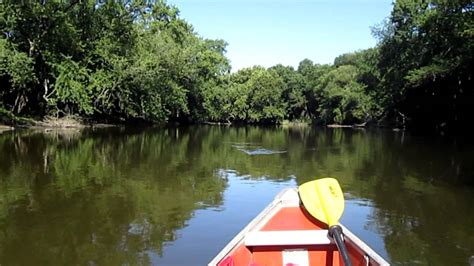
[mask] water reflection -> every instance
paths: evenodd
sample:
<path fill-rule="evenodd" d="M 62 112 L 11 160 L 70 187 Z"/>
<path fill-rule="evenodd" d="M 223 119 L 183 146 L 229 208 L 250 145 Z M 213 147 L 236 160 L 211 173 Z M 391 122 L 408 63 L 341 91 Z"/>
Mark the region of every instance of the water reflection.
<path fill-rule="evenodd" d="M 15 131 L 0 133 L 0 264 L 47 264 L 98 264 L 103 265 L 132 264 L 204 264 L 284 187 L 297 185 L 317 177 L 338 176 L 348 201 L 342 222 L 394 264 L 465 265 L 474 251 L 474 147 L 470 141 L 414 137 L 402 132 L 331 129 L 255 127 L 196 127 L 141 129 L 118 128 L 82 131 Z M 261 154 L 263 149 L 263 156 L 249 156 L 248 152 Z"/>
<path fill-rule="evenodd" d="M 191 168 L 183 167 L 189 160 L 187 155 L 199 152 L 200 147 L 189 144 L 190 136 L 178 137 L 175 130 L 160 133 L 126 134 L 115 132 L 88 132 L 76 137 L 27 132 L 2 135 L 0 143 L 2 158 L 0 186 L 0 263 L 32 265 L 71 264 L 148 264 L 150 260 L 144 251 L 153 250 L 160 253 L 164 242 L 176 240 L 175 231 L 185 226 L 195 210 L 204 206 L 217 206 L 222 204 L 222 193 L 226 185 L 225 180 L 213 175 L 213 166 L 200 163 Z"/>

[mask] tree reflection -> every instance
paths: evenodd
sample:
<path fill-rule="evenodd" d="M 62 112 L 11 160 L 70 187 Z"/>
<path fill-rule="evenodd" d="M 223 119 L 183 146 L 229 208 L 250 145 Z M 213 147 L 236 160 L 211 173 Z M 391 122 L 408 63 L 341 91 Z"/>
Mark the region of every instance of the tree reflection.
<path fill-rule="evenodd" d="M 212 165 L 202 164 L 192 167 L 181 167 L 187 164 L 189 149 L 197 147 L 189 144 L 189 135 L 178 137 L 176 130 L 163 130 L 158 133 L 148 132 L 140 134 L 124 133 L 87 132 L 72 138 L 64 138 L 54 135 L 31 132 L 23 132 L 0 136 L 0 145 L 2 160 L 0 182 L 0 262 L 31 265 L 70 264 L 149 264 L 146 251 L 151 250 L 159 254 L 164 243 L 175 239 L 174 231 L 186 225 L 194 210 L 203 206 L 215 206 L 221 204 L 226 181 L 213 174 Z"/>
<path fill-rule="evenodd" d="M 223 127 L 196 126 L 186 127 L 147 129 L 119 129 L 89 130 L 79 133 L 19 131 L 0 134 L 0 264 L 150 264 L 149 251 L 160 254 L 164 244 L 175 240 L 177 230 L 186 226 L 196 209 L 221 206 L 227 184 L 226 175 L 221 172 L 233 170 L 242 178 L 256 180 L 287 181 L 296 177 L 299 184 L 318 177 L 331 176 L 338 177 L 349 200 L 361 199 L 371 207 L 372 212 L 365 225 L 366 229 L 381 236 L 390 261 L 396 264 L 465 264 L 474 251 L 473 165 L 474 151 L 472 144 L 466 141 L 416 137 L 402 132 L 363 130 L 319 129 L 308 127 Z M 280 152 L 256 154 L 242 152 L 240 147 Z"/>

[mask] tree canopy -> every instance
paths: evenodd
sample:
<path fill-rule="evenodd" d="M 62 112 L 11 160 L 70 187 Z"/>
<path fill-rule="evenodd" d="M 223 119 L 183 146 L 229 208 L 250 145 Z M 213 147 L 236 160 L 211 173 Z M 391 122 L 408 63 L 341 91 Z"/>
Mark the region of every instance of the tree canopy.
<path fill-rule="evenodd" d="M 297 68 L 281 65 L 265 68 L 257 66 L 232 73 L 229 61 L 225 56 L 227 43 L 223 40 L 213 40 L 200 37 L 189 23 L 180 17 L 178 8 L 162 1 L 116 0 L 21 1 L 5 0 L 0 3 L 0 85 L 0 114 L 41 117 L 48 115 L 62 116 L 72 114 L 98 121 L 122 122 L 137 121 L 162 122 L 207 122 L 280 123 L 284 120 L 303 121 L 325 124 L 345 124 L 370 123 L 403 127 L 421 127 L 440 130 L 459 129 L 473 120 L 469 114 L 473 100 L 473 77 L 474 26 L 473 3 L 469 0 L 431 0 L 396 0 L 390 15 L 382 25 L 372 30 L 379 42 L 376 47 L 339 55 L 330 66 L 317 64 L 308 59 L 302 60 Z"/>
<path fill-rule="evenodd" d="M 228 71 L 230 65 L 224 55 L 226 44 L 223 40 L 204 40 L 194 32 L 192 26 L 180 18 L 178 9 L 161 1 L 83 1 L 72 0 L 68 1 L 3 1 L 0 5 L 0 27 L 3 34 L 0 38 L 0 81 L 4 89 L 0 92 L 3 108 L 17 114 L 54 115 L 76 114 L 98 118 L 122 120 L 138 119 L 154 121 L 166 121 L 171 118 L 182 117 L 197 119 L 194 105 L 201 96 L 203 87 L 218 83 L 219 77 Z"/>

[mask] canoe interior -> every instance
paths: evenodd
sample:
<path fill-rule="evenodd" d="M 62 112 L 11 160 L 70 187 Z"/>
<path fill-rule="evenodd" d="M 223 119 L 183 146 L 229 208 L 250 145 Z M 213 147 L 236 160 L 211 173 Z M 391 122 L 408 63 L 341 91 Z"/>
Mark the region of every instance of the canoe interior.
<path fill-rule="evenodd" d="M 335 244 L 323 245 L 301 246 L 296 245 L 292 246 L 270 246 L 248 247 L 241 243 L 231 251 L 230 255 L 225 258 L 218 264 L 219 266 L 242 265 L 283 265 L 283 251 L 302 250 L 307 252 L 309 265 L 342 265 L 342 260 L 340 261 L 339 253 Z M 312 217 L 301 207 L 284 207 L 279 210 L 268 222 L 264 224 L 260 231 L 276 231 L 299 230 L 318 230 L 327 229 L 325 225 L 320 223 Z M 349 254 L 354 265 L 367 265 L 366 258 L 352 245 L 348 245 Z M 296 264 L 287 264 L 285 265 L 298 265 Z"/>

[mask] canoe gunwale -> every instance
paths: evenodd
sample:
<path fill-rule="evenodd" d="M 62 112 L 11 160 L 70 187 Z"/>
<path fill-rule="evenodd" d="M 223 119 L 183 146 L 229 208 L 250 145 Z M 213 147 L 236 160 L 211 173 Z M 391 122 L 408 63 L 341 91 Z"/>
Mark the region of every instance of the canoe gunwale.
<path fill-rule="evenodd" d="M 373 261 L 380 265 L 391 265 L 383 258 L 364 242 L 343 225 L 339 224 L 341 227 L 343 231 L 344 240 L 350 242 L 349 245 L 351 245 L 355 246 L 359 249 L 364 252 L 364 256 Z"/>
<path fill-rule="evenodd" d="M 285 201 L 284 195 L 292 188 L 287 188 L 280 192 L 270 204 L 261 212 L 245 227 L 218 253 L 218 255 L 207 265 L 212 266 L 216 265 L 235 248 L 238 244 L 243 243 L 245 239 L 245 235 L 249 232 L 253 230 L 259 230 L 267 221 L 271 219 L 273 215 L 283 207 L 284 199 Z M 287 206 L 294 205 L 292 204 Z"/>
<path fill-rule="evenodd" d="M 300 206 L 300 202 L 297 189 L 295 188 L 286 188 L 281 191 L 269 205 L 262 211 L 229 242 L 207 266 L 215 266 L 229 254 L 240 244 L 244 244 L 245 240 L 246 234 L 253 231 L 259 231 L 278 211 L 284 207 L 296 207 Z M 367 266 L 369 262 L 373 262 L 378 265 L 390 265 L 390 264 L 365 243 L 355 235 L 347 228 L 343 225 L 339 224 L 343 230 L 344 239 L 349 242 L 348 244 L 353 246 L 367 259 Z"/>

